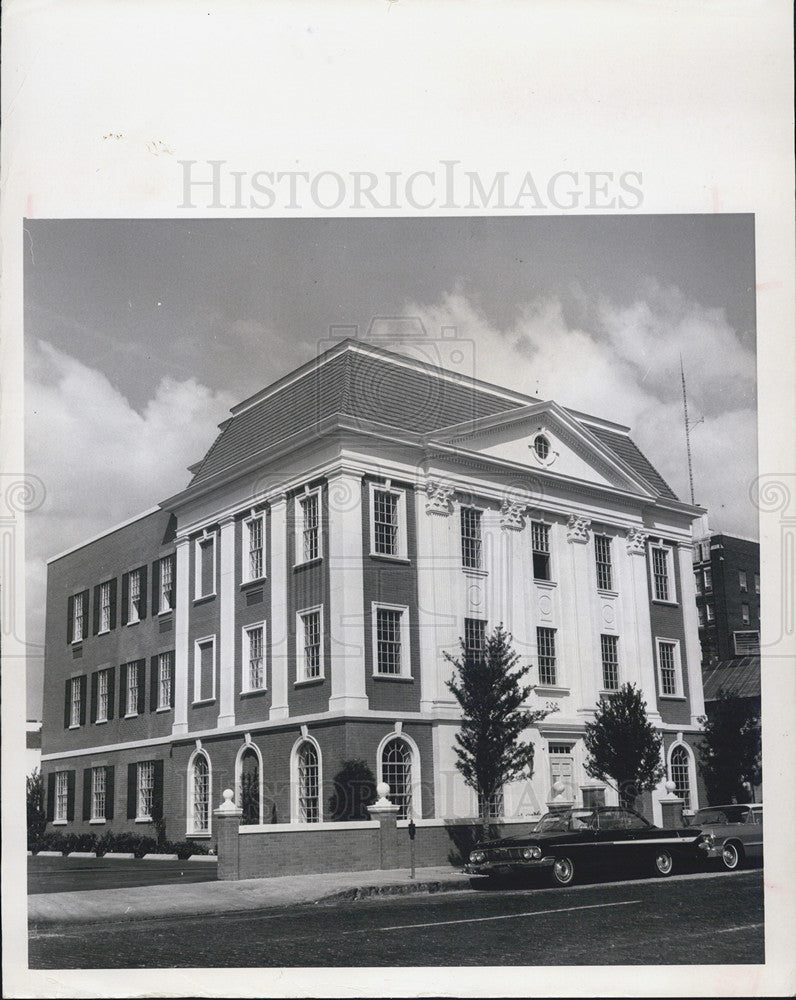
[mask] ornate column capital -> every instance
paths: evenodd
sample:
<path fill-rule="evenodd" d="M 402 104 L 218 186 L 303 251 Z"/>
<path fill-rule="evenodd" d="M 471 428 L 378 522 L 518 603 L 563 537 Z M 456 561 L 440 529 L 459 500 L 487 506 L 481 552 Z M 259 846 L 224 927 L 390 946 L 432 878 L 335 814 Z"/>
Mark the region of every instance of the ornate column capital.
<path fill-rule="evenodd" d="M 648 532 L 638 528 L 632 527 L 627 531 L 626 542 L 627 552 L 632 555 L 644 555 L 646 552 L 646 547 L 649 536 Z"/>
<path fill-rule="evenodd" d="M 524 517 L 527 508 L 527 504 L 523 501 L 515 499 L 504 498 L 501 505 L 501 519 L 500 517 L 501 528 L 512 530 L 522 530 L 525 524 Z"/>
<path fill-rule="evenodd" d="M 584 544 L 588 542 L 591 528 L 591 522 L 588 518 L 574 514 L 569 517 L 567 524 L 567 541 L 571 543 L 575 542 Z"/>
<path fill-rule="evenodd" d="M 452 499 L 454 492 L 454 488 L 448 484 L 433 480 L 429 480 L 426 486 L 426 514 L 433 514 L 447 516 L 452 513 Z"/>

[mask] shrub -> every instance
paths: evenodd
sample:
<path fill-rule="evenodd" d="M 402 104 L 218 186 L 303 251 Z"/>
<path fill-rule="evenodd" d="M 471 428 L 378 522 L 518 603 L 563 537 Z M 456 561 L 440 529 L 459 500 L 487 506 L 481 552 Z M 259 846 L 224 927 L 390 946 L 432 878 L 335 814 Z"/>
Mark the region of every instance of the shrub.
<path fill-rule="evenodd" d="M 66 850 L 67 838 L 59 831 L 52 831 L 43 835 L 40 840 L 38 850 L 59 851 L 63 854 Z"/>
<path fill-rule="evenodd" d="M 39 845 L 45 833 L 46 823 L 46 818 L 44 806 L 44 787 L 40 770 L 36 768 L 26 779 L 26 795 L 27 817 L 28 849 L 34 851 L 42 848 L 34 845 Z"/>

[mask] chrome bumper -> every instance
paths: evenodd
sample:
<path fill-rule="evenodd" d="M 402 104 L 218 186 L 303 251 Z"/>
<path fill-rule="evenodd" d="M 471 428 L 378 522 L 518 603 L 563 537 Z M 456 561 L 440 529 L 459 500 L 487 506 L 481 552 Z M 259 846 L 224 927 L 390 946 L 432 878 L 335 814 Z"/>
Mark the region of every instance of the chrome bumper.
<path fill-rule="evenodd" d="M 490 875 L 509 874 L 524 871 L 528 872 L 548 868 L 552 866 L 555 859 L 551 856 L 533 860 L 515 859 L 500 861 L 487 861 L 476 864 L 468 862 L 462 869 L 466 875 Z"/>

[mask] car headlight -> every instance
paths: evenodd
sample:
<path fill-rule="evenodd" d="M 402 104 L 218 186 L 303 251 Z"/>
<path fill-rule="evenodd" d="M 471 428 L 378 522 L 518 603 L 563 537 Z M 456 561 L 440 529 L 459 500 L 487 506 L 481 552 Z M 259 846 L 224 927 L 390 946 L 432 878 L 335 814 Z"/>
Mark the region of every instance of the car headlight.
<path fill-rule="evenodd" d="M 712 847 L 715 841 L 715 838 L 713 834 L 704 834 L 700 836 L 697 846 L 699 849 L 708 850 Z"/>
<path fill-rule="evenodd" d="M 485 860 L 485 856 L 484 852 L 480 851 L 472 851 L 469 857 L 470 862 L 478 864 Z"/>
<path fill-rule="evenodd" d="M 522 852 L 522 857 L 526 860 L 535 860 L 541 857 L 541 849 L 537 846 L 526 848 L 524 848 Z"/>

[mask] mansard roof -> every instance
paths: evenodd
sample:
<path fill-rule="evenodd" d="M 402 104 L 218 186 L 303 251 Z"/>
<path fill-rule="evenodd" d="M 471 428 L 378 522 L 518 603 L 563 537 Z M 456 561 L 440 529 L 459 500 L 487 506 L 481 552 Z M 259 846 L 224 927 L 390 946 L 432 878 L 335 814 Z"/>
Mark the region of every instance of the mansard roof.
<path fill-rule="evenodd" d="M 510 412 L 540 401 L 533 397 L 502 388 L 354 340 L 346 340 L 232 409 L 230 418 L 220 425 L 220 433 L 204 458 L 190 469 L 194 474 L 190 487 L 204 484 L 301 431 L 308 430 L 326 418 L 339 415 L 421 434 Z M 626 428 L 573 411 L 567 411 L 654 488 L 660 496 L 677 500 L 672 490 L 628 436 Z"/>

